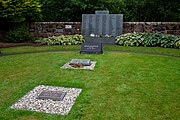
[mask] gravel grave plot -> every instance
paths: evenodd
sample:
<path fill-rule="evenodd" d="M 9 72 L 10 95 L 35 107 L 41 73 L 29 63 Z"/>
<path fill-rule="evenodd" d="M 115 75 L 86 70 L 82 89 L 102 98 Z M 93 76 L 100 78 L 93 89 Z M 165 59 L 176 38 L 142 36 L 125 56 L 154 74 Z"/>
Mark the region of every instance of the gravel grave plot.
<path fill-rule="evenodd" d="M 65 68 L 78 69 L 86 69 L 93 70 L 96 64 L 96 61 L 92 61 L 91 63 L 93 63 L 89 66 L 85 66 L 81 68 L 75 68 L 68 64 L 71 62 L 68 62 L 61 67 L 61 68 Z"/>
<path fill-rule="evenodd" d="M 82 90 L 83 89 L 75 88 L 69 88 L 53 86 L 48 86 L 40 85 L 36 87 L 31 91 L 29 92 L 19 100 L 11 106 L 10 107 L 10 108 L 15 109 L 21 109 L 33 111 L 40 112 L 55 114 L 66 115 L 68 114 L 72 107 L 75 102 L 76 99 L 79 95 Z M 49 99 L 37 99 L 37 98 L 42 91 L 46 91 L 45 90 L 55 91 L 59 91 L 66 92 L 66 94 L 62 101 L 56 101 Z"/>

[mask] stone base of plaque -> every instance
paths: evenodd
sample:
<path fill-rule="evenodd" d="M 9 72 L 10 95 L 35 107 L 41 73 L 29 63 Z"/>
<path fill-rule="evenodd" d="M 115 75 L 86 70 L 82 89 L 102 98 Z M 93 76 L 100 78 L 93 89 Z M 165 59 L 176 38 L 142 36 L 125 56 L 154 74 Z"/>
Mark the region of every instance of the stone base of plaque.
<path fill-rule="evenodd" d="M 103 38 L 99 37 L 88 37 L 84 36 L 85 42 L 88 43 L 97 43 L 105 45 L 115 45 L 116 44 L 115 41 L 115 37 L 101 37 Z"/>
<path fill-rule="evenodd" d="M 96 52 L 82 51 L 80 51 L 80 54 L 103 54 L 103 51 L 99 52 L 98 51 Z"/>

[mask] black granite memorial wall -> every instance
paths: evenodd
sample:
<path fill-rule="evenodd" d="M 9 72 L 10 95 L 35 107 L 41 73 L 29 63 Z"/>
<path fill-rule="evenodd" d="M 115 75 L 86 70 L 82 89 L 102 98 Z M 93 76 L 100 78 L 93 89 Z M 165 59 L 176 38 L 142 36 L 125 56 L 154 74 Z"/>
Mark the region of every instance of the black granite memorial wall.
<path fill-rule="evenodd" d="M 103 37 L 108 36 L 114 37 L 118 35 L 122 34 L 123 30 L 123 15 L 121 14 L 109 14 L 109 11 L 96 11 L 95 14 L 83 14 L 82 17 L 82 35 L 86 37 L 90 37 L 91 33 L 92 34 Z"/>

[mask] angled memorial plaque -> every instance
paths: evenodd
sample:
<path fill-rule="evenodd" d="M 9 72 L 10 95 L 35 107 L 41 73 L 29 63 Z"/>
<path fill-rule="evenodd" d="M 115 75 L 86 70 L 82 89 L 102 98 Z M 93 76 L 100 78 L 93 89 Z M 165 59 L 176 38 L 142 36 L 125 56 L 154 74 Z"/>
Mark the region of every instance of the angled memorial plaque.
<path fill-rule="evenodd" d="M 66 93 L 65 92 L 57 91 L 53 91 L 45 90 L 44 92 L 43 90 L 37 98 L 38 99 L 49 99 L 59 101 L 63 100 L 64 96 L 65 98 Z"/>
<path fill-rule="evenodd" d="M 72 59 L 69 63 L 70 65 L 73 64 L 79 63 L 85 66 L 90 66 L 91 64 L 91 60 L 89 59 Z"/>

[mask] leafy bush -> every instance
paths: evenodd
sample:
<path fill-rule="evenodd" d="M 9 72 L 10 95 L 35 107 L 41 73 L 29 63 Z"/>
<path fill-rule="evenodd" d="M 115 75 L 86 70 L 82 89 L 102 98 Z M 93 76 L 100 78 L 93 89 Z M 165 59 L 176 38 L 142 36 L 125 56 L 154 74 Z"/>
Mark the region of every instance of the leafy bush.
<path fill-rule="evenodd" d="M 161 42 L 161 47 L 170 48 L 174 48 L 177 41 L 179 41 L 180 37 L 173 35 L 162 35 Z"/>
<path fill-rule="evenodd" d="M 40 5 L 39 0 L 0 0 L 0 22 L 5 23 L 20 23 L 28 21 L 30 21 L 28 22 L 40 20 L 42 16 L 41 13 L 41 3 Z"/>
<path fill-rule="evenodd" d="M 180 50 L 180 39 L 179 37 L 179 42 L 178 40 L 175 44 L 175 48 L 179 48 Z"/>
<path fill-rule="evenodd" d="M 41 38 L 35 41 L 36 42 L 46 43 L 48 45 L 78 45 L 84 42 L 83 36 L 81 35 L 75 34 L 77 35 L 67 35 L 55 36 L 47 38 Z"/>
<path fill-rule="evenodd" d="M 180 44 L 180 42 L 177 42 L 180 40 L 180 36 L 170 35 L 166 34 L 154 33 L 126 33 L 128 34 L 124 34 L 116 37 L 116 43 L 123 46 L 157 46 L 169 48 L 171 47 L 172 48 L 179 48 Z"/>
<path fill-rule="evenodd" d="M 30 35 L 28 27 L 26 24 L 21 24 L 23 25 L 18 25 L 10 30 L 11 31 L 7 32 L 6 41 L 9 42 L 27 42 L 32 41 L 31 35 Z"/>

